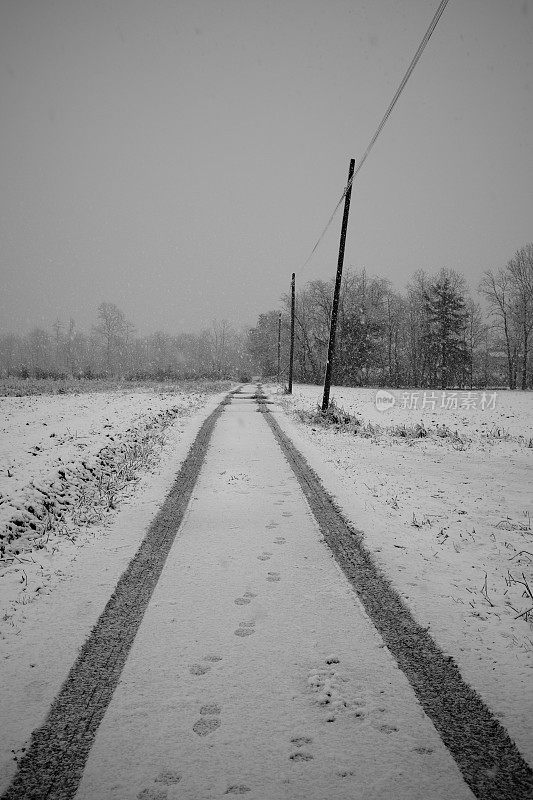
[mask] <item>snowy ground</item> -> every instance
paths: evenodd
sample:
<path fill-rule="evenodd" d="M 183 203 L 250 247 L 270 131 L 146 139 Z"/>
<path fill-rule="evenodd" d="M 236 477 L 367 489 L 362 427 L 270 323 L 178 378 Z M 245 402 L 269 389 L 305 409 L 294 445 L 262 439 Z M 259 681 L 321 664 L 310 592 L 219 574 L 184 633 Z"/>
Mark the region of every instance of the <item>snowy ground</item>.
<path fill-rule="evenodd" d="M 533 596 L 532 466 L 533 398 L 530 393 L 512 392 L 457 394 L 457 407 L 439 392 L 429 393 L 419 392 L 418 402 L 410 393 L 393 392 L 394 405 L 385 397 L 381 412 L 376 405 L 376 390 L 335 388 L 331 392 L 336 404 L 361 420 L 361 425 L 323 427 L 311 417 L 322 395 L 319 386 L 296 386 L 292 398 L 275 395 L 293 418 L 289 424 L 281 414 L 279 419 L 347 516 L 364 533 L 366 545 L 397 588 L 421 624 L 427 625 L 440 646 L 456 660 L 466 681 L 475 687 L 510 733 L 525 756 L 533 763 L 533 698 L 531 692 L 533 650 Z"/>
<path fill-rule="evenodd" d="M 0 454 L 0 557 L 7 559 L 44 546 L 59 533 L 71 535 L 72 530 L 96 521 L 115 506 L 121 492 L 138 479 L 139 472 L 156 458 L 166 427 L 178 418 L 187 416 L 205 403 L 206 395 L 196 392 L 135 391 L 16 397 L 0 397 L 0 416 L 2 420 Z"/>
<path fill-rule="evenodd" d="M 472 796 L 452 759 L 330 553 L 295 478 L 255 402 L 236 396 L 217 422 L 209 450 L 185 518 L 172 547 L 112 699 L 98 731 L 76 796 L 77 800 L 172 800 L 209 800 L 242 794 L 253 800 L 382 800 L 391 796 L 398 800 L 469 800 Z"/>
<path fill-rule="evenodd" d="M 78 797 L 150 799 L 181 796 L 196 800 L 246 792 L 250 798 L 414 798 L 438 800 L 471 796 L 445 748 L 321 538 L 318 527 L 260 413 L 234 402 L 217 424 L 205 468 L 91 752 Z M 526 758 L 533 762 L 531 683 L 532 629 L 520 610 L 529 607 L 518 584 L 505 585 L 508 574 L 531 581 L 528 476 L 533 450 L 528 447 L 532 416 L 529 395 L 505 394 L 486 413 L 448 409 L 428 415 L 393 407 L 382 414 L 375 409 L 372 391 L 334 390 L 336 402 L 375 425 L 361 436 L 300 422 L 296 410 L 312 411 L 321 393 L 316 387 L 296 387 L 293 399 L 275 397 L 290 411 L 290 418 L 269 406 L 346 514 L 365 535 L 366 544 L 413 611 L 505 725 Z M 93 491 L 105 482 L 108 443 L 118 460 L 153 431 L 155 443 L 145 467 L 117 495 L 115 509 L 98 506 L 99 519 L 69 535 L 74 520 L 68 503 L 54 518 L 60 528 L 49 536 L 26 526 L 27 544 L 15 554 L 16 538 L 7 544 L 3 564 L 4 610 L 1 618 L 0 707 L 3 729 L 0 756 L 0 792 L 8 786 L 31 731 L 42 722 L 69 669 L 165 497 L 201 423 L 221 397 L 134 395 L 23 398 L 17 417 L 15 398 L 1 400 L 10 417 L 2 480 L 11 482 L 6 520 L 23 513 L 36 491 L 56 497 L 63 486 L 56 480 L 63 463 Z M 387 429 L 404 423 L 407 433 L 423 420 L 427 436 L 409 439 Z M 95 472 L 90 480 L 81 460 Z"/>
<path fill-rule="evenodd" d="M 3 730 L 0 755 L 0 792 L 14 771 L 17 759 L 31 731 L 40 724 L 85 639 L 111 595 L 117 581 L 137 549 L 151 521 L 170 488 L 203 419 L 223 396 L 200 392 L 158 392 L 144 391 L 0 398 L 3 421 L 0 472 L 3 555 L 0 562 L 0 636 L 2 655 L 0 666 L 0 714 Z M 128 466 L 129 472 L 110 507 L 102 487 L 113 463 Z M 7 543 L 9 521 L 15 516 L 24 522 L 21 535 Z M 39 514 L 44 500 L 50 510 L 41 519 L 27 510 L 28 504 Z M 64 469 L 68 482 L 57 480 Z M 37 530 L 28 526 L 35 519 Z"/>

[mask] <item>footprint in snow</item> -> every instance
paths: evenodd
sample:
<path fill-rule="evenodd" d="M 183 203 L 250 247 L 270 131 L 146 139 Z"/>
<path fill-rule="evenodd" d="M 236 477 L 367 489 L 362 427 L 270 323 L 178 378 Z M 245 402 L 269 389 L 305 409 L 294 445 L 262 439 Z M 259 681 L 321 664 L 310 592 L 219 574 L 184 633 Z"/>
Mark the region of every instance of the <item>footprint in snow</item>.
<path fill-rule="evenodd" d="M 241 784 L 239 785 L 233 785 L 228 788 L 225 793 L 227 795 L 243 795 L 251 791 L 250 787 L 245 785 Z"/>
<path fill-rule="evenodd" d="M 275 538 L 274 543 L 279 544 L 277 545 L 285 544 L 286 540 L 285 537 L 280 536 Z"/>
<path fill-rule="evenodd" d="M 321 667 L 310 670 L 307 682 L 311 690 L 316 693 L 316 703 L 327 711 L 326 722 L 334 722 L 338 714 L 346 711 L 348 704 L 345 698 L 342 685 L 346 680 L 342 675 L 338 673 L 334 667 L 339 664 L 340 660 L 337 656 L 332 655 L 324 659 L 328 667 Z M 358 717 L 358 721 L 362 721 L 364 715 L 356 713 Z"/>
<path fill-rule="evenodd" d="M 279 527 L 279 523 L 273 521 L 271 522 L 270 522 L 266 525 L 265 526 L 266 529 L 271 529 Z"/>
<path fill-rule="evenodd" d="M 221 714 L 221 707 L 216 703 L 210 703 L 203 705 L 200 709 L 200 715 L 204 716 L 208 715 L 212 715 L 216 716 Z"/>
<path fill-rule="evenodd" d="M 167 791 L 163 789 L 146 788 L 137 793 L 137 800 L 167 800 L 168 796 Z"/>
<path fill-rule="evenodd" d="M 396 726 L 387 724 L 384 724 L 379 726 L 378 730 L 383 733 L 386 734 L 390 734 L 399 730 Z"/>
<path fill-rule="evenodd" d="M 249 597 L 239 597 L 234 600 L 234 603 L 238 605 L 242 605 L 249 604 L 251 601 Z"/>
<path fill-rule="evenodd" d="M 173 770 L 168 769 L 163 771 L 154 779 L 156 783 L 160 783 L 164 785 L 174 785 L 180 782 L 182 778 L 181 774 Z"/>
<path fill-rule="evenodd" d="M 192 664 L 189 668 L 190 673 L 197 676 L 206 674 L 210 669 L 210 667 L 206 665 L 196 664 Z"/>
<path fill-rule="evenodd" d="M 290 739 L 291 743 L 295 745 L 297 747 L 301 747 L 305 744 L 310 744 L 314 741 L 311 737 L 305 736 L 301 736 L 297 737 L 294 737 Z"/>
<path fill-rule="evenodd" d="M 420 754 L 429 754 L 434 753 L 433 748 L 429 747 L 419 746 L 412 749 L 416 752 Z"/>
<path fill-rule="evenodd" d="M 267 552 L 264 552 L 256 558 L 259 560 L 265 561 L 270 559 L 272 554 Z"/>
<path fill-rule="evenodd" d="M 280 577 L 279 573 L 275 572 L 268 572 L 266 579 L 267 581 L 274 582 L 280 581 Z"/>
<path fill-rule="evenodd" d="M 282 516 L 288 518 L 288 517 L 292 517 L 294 515 L 290 512 L 282 512 Z"/>
<path fill-rule="evenodd" d="M 239 628 L 234 631 L 236 636 L 243 637 L 251 635 L 255 632 L 254 627 L 255 629 L 255 622 L 239 622 Z"/>
<path fill-rule="evenodd" d="M 216 702 L 212 702 L 203 705 L 200 709 L 200 714 L 201 718 L 194 723 L 193 730 L 198 736 L 205 736 L 215 731 L 221 724 L 220 718 L 218 718 L 221 713 L 221 708 Z"/>
<path fill-rule="evenodd" d="M 217 654 L 208 654 L 202 658 L 205 661 L 212 662 L 214 663 L 222 660 L 222 656 L 221 656 Z"/>
<path fill-rule="evenodd" d="M 214 716 L 212 717 L 204 717 L 196 722 L 193 726 L 193 730 L 197 735 L 201 736 L 205 736 L 213 732 L 220 727 L 221 723 L 220 719 Z"/>
<path fill-rule="evenodd" d="M 304 751 L 298 750 L 289 756 L 290 760 L 297 762 L 305 762 L 313 760 L 313 755 Z"/>
<path fill-rule="evenodd" d="M 253 598 L 257 597 L 257 594 L 251 591 L 249 591 L 247 590 L 243 595 L 244 598 Z"/>

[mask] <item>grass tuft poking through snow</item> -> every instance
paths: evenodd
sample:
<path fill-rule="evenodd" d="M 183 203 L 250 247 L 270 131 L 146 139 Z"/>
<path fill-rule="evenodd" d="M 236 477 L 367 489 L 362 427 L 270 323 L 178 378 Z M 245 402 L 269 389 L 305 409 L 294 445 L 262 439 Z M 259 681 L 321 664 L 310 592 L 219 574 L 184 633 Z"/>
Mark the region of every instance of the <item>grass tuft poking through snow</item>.
<path fill-rule="evenodd" d="M 76 536 L 76 529 L 100 522 L 109 511 L 114 510 L 125 490 L 137 481 L 141 472 L 153 466 L 163 445 L 166 429 L 180 413 L 180 407 L 167 409 L 114 437 L 113 443 L 102 447 L 93 459 L 57 467 L 53 476 L 40 480 L 34 479 L 24 489 L 21 500 L 11 502 L 14 510 L 0 535 L 0 556 L 3 563 L 32 550 L 45 548 L 53 535 L 72 537 Z"/>
<path fill-rule="evenodd" d="M 144 387 L 130 391 L 102 391 L 101 381 L 86 387 L 94 390 L 76 395 L 82 385 L 80 381 L 68 381 L 63 392 L 55 385 L 56 394 L 48 393 L 50 382 L 17 382 L 7 385 L 2 381 L 4 396 L 0 398 L 0 409 L 4 418 L 2 456 L 0 467 L 0 576 L 32 559 L 37 551 L 53 554 L 67 538 L 73 542 L 89 527 L 104 522 L 122 500 L 131 493 L 143 474 L 156 468 L 170 426 L 181 425 L 180 420 L 203 407 L 210 392 L 225 388 L 225 384 L 202 382 L 181 388 L 174 386 Z"/>
<path fill-rule="evenodd" d="M 308 424 L 335 430 L 337 432 L 356 435 L 366 438 L 375 439 L 388 436 L 409 441 L 429 437 L 441 439 L 448 439 L 459 449 L 463 449 L 468 445 L 469 441 L 467 437 L 461 437 L 457 431 L 453 431 L 444 424 L 426 428 L 423 422 L 408 424 L 404 423 L 386 426 L 363 420 L 340 406 L 332 399 L 327 410 L 323 411 L 319 403 L 313 411 L 306 408 L 296 408 L 295 413 L 300 421 Z M 504 433 L 491 431 L 487 437 L 508 438 Z"/>

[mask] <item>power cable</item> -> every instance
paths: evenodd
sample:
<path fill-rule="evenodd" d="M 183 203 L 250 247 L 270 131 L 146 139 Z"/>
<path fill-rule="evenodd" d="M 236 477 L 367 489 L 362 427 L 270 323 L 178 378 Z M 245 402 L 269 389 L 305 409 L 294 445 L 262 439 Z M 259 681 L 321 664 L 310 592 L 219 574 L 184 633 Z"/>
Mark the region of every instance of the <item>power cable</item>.
<path fill-rule="evenodd" d="M 304 270 L 313 256 L 334 219 L 338 210 L 341 205 L 348 190 L 352 185 L 368 156 L 394 108 L 422 54 L 446 7 L 448 0 L 441 0 L 439 5 L 427 30 L 395 94 L 362 157 L 356 165 L 356 168 L 352 177 L 345 188 L 326 225 L 308 257 L 300 269 L 300 273 Z"/>

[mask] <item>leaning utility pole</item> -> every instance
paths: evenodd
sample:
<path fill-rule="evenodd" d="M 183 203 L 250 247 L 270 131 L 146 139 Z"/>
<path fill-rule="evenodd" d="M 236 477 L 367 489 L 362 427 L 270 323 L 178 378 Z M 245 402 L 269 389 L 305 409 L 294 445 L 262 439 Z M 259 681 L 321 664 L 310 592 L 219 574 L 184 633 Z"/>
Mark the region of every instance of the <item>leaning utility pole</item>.
<path fill-rule="evenodd" d="M 280 383 L 281 367 L 281 330 L 282 314 L 283 313 L 279 312 L 278 319 L 278 330 L 277 353 L 277 380 L 278 384 Z"/>
<path fill-rule="evenodd" d="M 324 412 L 328 409 L 331 380 L 335 346 L 336 327 L 337 323 L 338 311 L 344 256 L 346 236 L 351 194 L 351 181 L 353 176 L 355 164 L 355 159 L 351 159 L 350 162 L 347 186 L 345 193 L 345 201 L 341 232 L 337 270 L 332 309 L 329 341 L 324 383 L 324 389 L 322 405 L 322 411 Z"/>
<path fill-rule="evenodd" d="M 292 273 L 291 286 L 291 323 L 290 346 L 289 373 L 288 390 L 288 394 L 292 394 L 293 370 L 294 348 L 294 336 L 295 314 L 295 273 Z"/>

